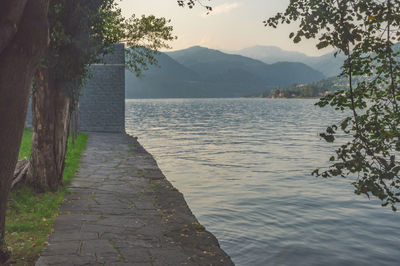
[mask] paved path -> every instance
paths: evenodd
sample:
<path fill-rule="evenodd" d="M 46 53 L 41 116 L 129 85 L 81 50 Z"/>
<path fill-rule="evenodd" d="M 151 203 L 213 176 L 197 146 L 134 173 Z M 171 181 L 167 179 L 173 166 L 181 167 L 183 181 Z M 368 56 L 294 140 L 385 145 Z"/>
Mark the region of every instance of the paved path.
<path fill-rule="evenodd" d="M 55 222 L 54 232 L 50 237 L 49 244 L 39 259 L 36 265 L 172 265 L 233 265 L 229 257 L 219 247 L 217 239 L 200 225 L 191 212 L 182 196 L 165 178 L 151 155 L 145 151 L 135 139 L 124 134 L 91 133 L 88 142 L 88 146 L 83 156 L 77 176 L 71 187 L 72 193 L 68 195 L 59 215 Z"/>

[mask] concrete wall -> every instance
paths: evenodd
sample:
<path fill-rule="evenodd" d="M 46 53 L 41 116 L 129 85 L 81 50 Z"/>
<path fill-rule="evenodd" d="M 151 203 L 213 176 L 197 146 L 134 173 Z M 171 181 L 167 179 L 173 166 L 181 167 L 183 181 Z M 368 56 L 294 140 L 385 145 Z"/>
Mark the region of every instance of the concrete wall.
<path fill-rule="evenodd" d="M 83 131 L 108 132 L 125 132 L 125 57 L 123 44 L 117 44 L 114 49 L 114 53 L 106 56 L 104 60 L 104 64 L 97 64 L 90 67 L 91 76 L 82 92 L 80 99 L 79 114 L 79 128 Z M 27 116 L 26 127 L 32 127 L 32 112 L 30 103 Z"/>

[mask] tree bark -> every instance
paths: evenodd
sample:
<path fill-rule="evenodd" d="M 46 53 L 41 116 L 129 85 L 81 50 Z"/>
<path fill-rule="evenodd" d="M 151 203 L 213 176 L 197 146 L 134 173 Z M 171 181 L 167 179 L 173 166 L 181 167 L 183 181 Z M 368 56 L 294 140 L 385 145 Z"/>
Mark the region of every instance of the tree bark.
<path fill-rule="evenodd" d="M 4 245 L 5 225 L 5 219 L 8 196 L 18 156 L 20 144 L 24 127 L 31 83 L 36 68 L 48 42 L 48 24 L 47 20 L 48 0 L 0 0 L 0 112 L 0 226 L 0 265 L 8 259 L 8 254 Z"/>
<path fill-rule="evenodd" d="M 14 177 L 11 186 L 11 190 L 19 183 L 23 181 L 25 178 L 30 165 L 29 159 L 25 158 L 17 162 L 16 168 L 14 172 Z"/>
<path fill-rule="evenodd" d="M 56 80 L 52 79 L 51 70 L 42 66 L 37 70 L 35 88 L 32 96 L 33 118 L 33 139 L 31 151 L 31 166 L 27 181 L 38 191 L 55 191 L 63 184 L 62 179 L 65 163 L 65 158 L 69 133 L 70 116 L 70 99 L 65 90 L 58 84 Z"/>

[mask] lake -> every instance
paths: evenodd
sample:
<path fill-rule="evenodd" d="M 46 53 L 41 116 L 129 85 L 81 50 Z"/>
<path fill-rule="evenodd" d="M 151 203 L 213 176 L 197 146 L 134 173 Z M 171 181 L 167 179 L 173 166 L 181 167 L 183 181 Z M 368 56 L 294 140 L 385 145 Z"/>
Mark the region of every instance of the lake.
<path fill-rule="evenodd" d="M 146 99 L 146 100 L 126 100 L 126 132 L 138 137 L 140 142 L 155 158 L 169 181 L 183 193 L 190 208 L 202 224 L 219 239 L 222 248 L 229 254 L 236 265 L 400 265 L 400 214 L 392 212 L 390 208 L 382 208 L 379 202 L 355 194 L 350 179 L 335 178 L 331 179 L 316 178 L 310 174 L 317 167 L 326 166 L 335 148 L 319 138 L 318 134 L 327 126 L 343 117 L 342 113 L 329 109 L 321 109 L 313 105 L 317 100 L 253 99 Z"/>

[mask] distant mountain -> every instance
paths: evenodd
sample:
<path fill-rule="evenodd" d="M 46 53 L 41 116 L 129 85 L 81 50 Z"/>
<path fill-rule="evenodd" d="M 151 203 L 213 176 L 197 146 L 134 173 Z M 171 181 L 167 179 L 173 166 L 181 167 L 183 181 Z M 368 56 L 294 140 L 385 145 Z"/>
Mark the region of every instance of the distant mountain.
<path fill-rule="evenodd" d="M 237 54 L 256 59 L 260 60 L 266 63 L 271 64 L 284 61 L 293 62 L 303 62 L 310 57 L 300 52 L 282 50 L 281 48 L 274 46 L 254 46 L 247 48 L 241 50 L 232 52 L 233 54 Z"/>
<path fill-rule="evenodd" d="M 289 62 L 298 62 L 303 63 L 323 73 L 326 77 L 336 76 L 340 73 L 340 69 L 345 59 L 344 55 L 338 55 L 335 59 L 333 53 L 329 53 L 322 56 L 308 56 L 302 53 L 290 51 L 286 51 L 274 46 L 255 46 L 236 51 L 231 53 L 241 55 L 256 59 L 268 64 L 272 64 L 278 62 L 284 61 Z"/>
<path fill-rule="evenodd" d="M 296 63 L 282 62 L 270 65 L 264 63 L 260 61 L 238 55 L 227 54 L 222 52 L 197 46 L 183 50 L 166 53 L 162 53 L 156 57 L 160 66 L 156 67 L 151 67 L 149 71 L 145 71 L 143 77 L 138 79 L 130 72 L 126 72 L 126 86 L 128 98 L 175 98 L 198 97 L 237 97 L 248 94 L 261 92 L 272 89 L 278 86 L 285 86 L 294 83 L 306 83 L 319 80 L 325 77 L 323 74 L 302 63 Z"/>
<path fill-rule="evenodd" d="M 127 98 L 174 98 L 197 97 L 207 97 L 206 91 L 205 93 L 199 84 L 197 84 L 201 79 L 199 75 L 192 70 L 185 67 L 174 60 L 164 53 L 161 53 L 156 56 L 158 62 L 158 66 L 153 66 L 148 70 L 143 72 L 143 76 L 141 78 L 137 78 L 133 73 L 126 71 L 125 79 L 126 95 Z"/>
<path fill-rule="evenodd" d="M 334 57 L 333 53 L 328 53 L 330 54 L 326 54 L 319 57 L 308 57 L 310 58 L 303 62 L 310 66 L 314 69 L 316 69 L 322 72 L 325 76 L 330 77 L 336 76 L 341 73 L 341 67 L 342 67 L 345 60 L 346 60 L 344 55 L 342 54 L 338 54 L 337 57 Z"/>

